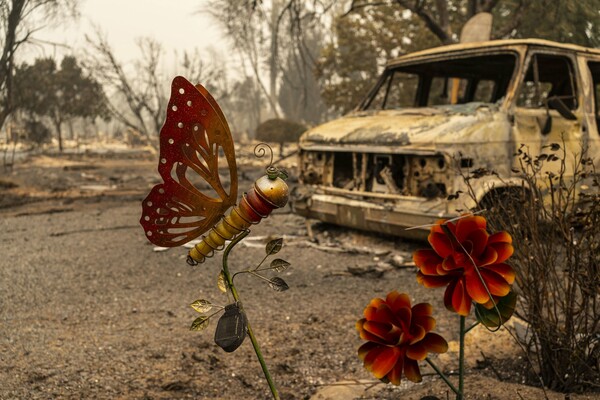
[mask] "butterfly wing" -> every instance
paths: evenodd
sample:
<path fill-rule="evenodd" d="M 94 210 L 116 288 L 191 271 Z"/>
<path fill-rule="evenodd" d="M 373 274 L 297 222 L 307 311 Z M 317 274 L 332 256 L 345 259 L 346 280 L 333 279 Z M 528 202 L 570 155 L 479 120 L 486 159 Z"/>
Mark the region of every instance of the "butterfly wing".
<path fill-rule="evenodd" d="M 156 245 L 167 247 L 179 246 L 197 237 L 212 227 L 230 206 L 234 205 L 237 197 L 237 171 L 232 136 L 222 111 L 214 99 L 202 85 L 194 86 L 183 77 L 177 77 L 173 80 L 171 94 L 165 123 L 160 132 L 160 156 L 158 170 L 164 182 L 154 186 L 142 204 L 142 216 L 140 222 L 146 233 L 147 238 Z M 219 157 L 222 152 L 229 170 L 229 186 L 225 188 L 219 174 Z"/>

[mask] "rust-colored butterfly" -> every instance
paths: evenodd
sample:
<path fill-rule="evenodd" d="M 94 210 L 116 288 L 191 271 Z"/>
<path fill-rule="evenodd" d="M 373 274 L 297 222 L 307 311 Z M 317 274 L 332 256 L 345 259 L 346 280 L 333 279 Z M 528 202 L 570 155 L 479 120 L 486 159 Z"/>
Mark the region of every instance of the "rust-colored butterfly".
<path fill-rule="evenodd" d="M 172 83 L 171 96 L 168 106 L 165 123 L 160 132 L 160 154 L 158 170 L 164 182 L 154 186 L 143 202 L 143 210 L 140 222 L 149 240 L 158 246 L 169 247 L 179 246 L 197 237 L 214 226 L 227 209 L 236 203 L 238 185 L 235 152 L 231 133 L 223 113 L 215 100 L 202 85 L 193 85 L 183 77 L 177 76 Z M 229 173 L 228 189 L 224 187 L 224 181 L 219 174 L 219 163 L 220 153 L 224 154 Z"/>
<path fill-rule="evenodd" d="M 215 250 L 223 249 L 224 243 L 269 215 L 273 209 L 285 206 L 288 199 L 288 187 L 281 178 L 282 172 L 271 165 L 267 170 L 267 174 L 255 181 L 253 186 L 243 197 L 239 205 L 234 207 L 227 217 L 222 218 L 225 212 L 236 203 L 238 186 L 236 160 L 232 136 L 223 113 L 214 99 L 202 85 L 195 86 L 182 77 L 176 77 L 173 81 L 170 101 L 168 105 L 166 121 L 160 133 L 160 157 L 158 170 L 164 182 L 155 186 L 143 202 L 141 222 L 147 237 L 154 244 L 165 247 L 179 246 L 199 236 L 212 228 L 211 232 L 190 250 L 188 263 L 194 265 L 211 256 Z M 228 191 L 224 186 L 219 171 L 219 159 L 221 152 L 224 156 L 229 174 Z"/>

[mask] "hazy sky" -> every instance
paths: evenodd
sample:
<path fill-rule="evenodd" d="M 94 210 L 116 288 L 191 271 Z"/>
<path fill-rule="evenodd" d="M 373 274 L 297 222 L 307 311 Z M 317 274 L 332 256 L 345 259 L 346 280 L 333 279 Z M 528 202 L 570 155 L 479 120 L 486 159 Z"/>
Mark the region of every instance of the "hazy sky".
<path fill-rule="evenodd" d="M 35 34 L 35 38 L 69 46 L 77 51 L 85 45 L 84 34 L 93 35 L 92 23 L 98 25 L 107 36 L 110 44 L 120 60 L 127 61 L 135 58 L 138 54 L 135 39 L 142 36 L 149 36 L 162 43 L 165 53 L 165 61 L 170 66 L 176 63 L 174 54 L 176 50 L 180 54 L 185 50 L 191 51 L 195 48 L 203 49 L 211 46 L 225 54 L 226 42 L 217 24 L 208 16 L 198 11 L 207 5 L 205 0 L 84 0 L 80 4 L 81 17 L 78 21 L 66 23 L 53 29 L 47 28 Z M 27 59 L 43 56 L 60 56 L 70 51 L 59 46 L 46 45 L 42 46 L 30 46 L 23 55 Z"/>

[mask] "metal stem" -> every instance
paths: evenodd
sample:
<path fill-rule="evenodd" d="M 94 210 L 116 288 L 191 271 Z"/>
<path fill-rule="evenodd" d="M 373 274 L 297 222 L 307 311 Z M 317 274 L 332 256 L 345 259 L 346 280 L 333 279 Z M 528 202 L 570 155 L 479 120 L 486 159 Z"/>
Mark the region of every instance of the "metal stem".
<path fill-rule="evenodd" d="M 222 269 L 228 286 L 236 302 L 240 301 L 238 293 L 233 283 L 233 280 L 229 271 L 227 262 L 229 253 L 233 248 L 237 244 L 251 232 L 248 229 L 239 234 L 236 238 L 232 240 L 226 248 L 223 254 L 223 267 Z M 248 322 L 247 331 L 260 364 L 274 399 L 276 400 L 280 400 L 279 395 L 264 359 L 258 343 L 249 323 Z M 243 312 L 243 306 L 241 306 Z"/>
<path fill-rule="evenodd" d="M 448 386 L 455 394 L 459 395 L 459 391 L 456 388 L 450 381 L 446 375 L 439 369 L 435 363 L 428 358 L 426 358 L 427 363 L 429 364 L 440 377 Z"/>
<path fill-rule="evenodd" d="M 460 315 L 460 330 L 459 353 L 459 386 L 457 395 L 456 400 L 464 400 L 464 372 L 465 374 L 464 361 L 465 333 L 465 327 L 466 317 Z"/>

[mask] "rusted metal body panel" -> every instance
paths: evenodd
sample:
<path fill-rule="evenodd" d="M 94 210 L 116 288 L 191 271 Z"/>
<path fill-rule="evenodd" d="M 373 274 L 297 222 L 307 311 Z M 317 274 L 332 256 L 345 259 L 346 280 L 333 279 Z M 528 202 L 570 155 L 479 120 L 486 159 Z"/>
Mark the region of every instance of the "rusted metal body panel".
<path fill-rule="evenodd" d="M 535 156 L 551 143 L 565 143 L 570 166 L 575 153 L 580 153 L 582 145 L 587 146 L 592 157 L 600 158 L 600 139 L 598 132 L 599 111 L 595 98 L 600 90 L 600 50 L 533 39 L 460 44 L 421 51 L 390 61 L 379 82 L 354 112 L 309 130 L 301 137 L 299 161 L 301 185 L 296 193 L 294 207 L 300 215 L 350 227 L 404 236 L 423 237 L 425 230 L 404 230 L 408 227 L 429 224 L 439 217 L 450 217 L 473 206 L 472 199 L 446 200 L 448 194 L 467 190 L 460 173 L 479 168 L 494 170 L 498 176 L 488 176 L 472 183 L 477 198 L 481 199 L 491 191 L 523 184 L 512 171 L 516 162 L 514 152 L 524 143 Z M 452 92 L 462 93 L 457 99 L 448 99 L 451 85 L 457 85 Z"/>

